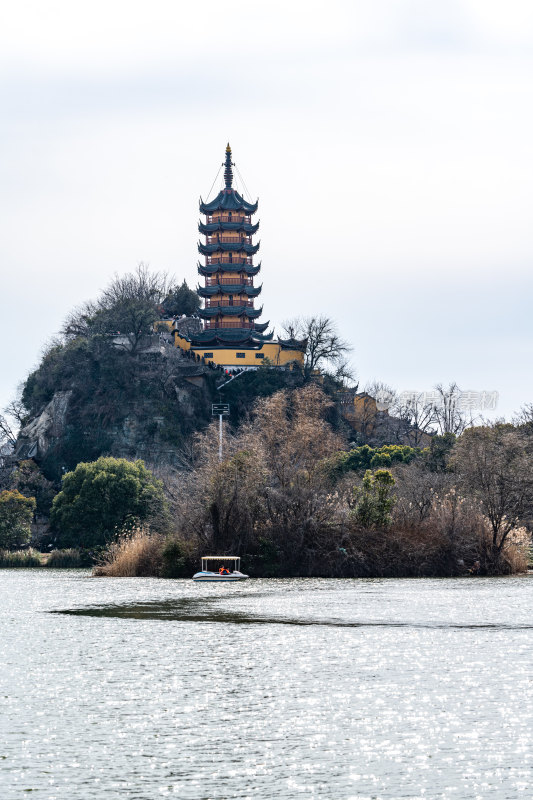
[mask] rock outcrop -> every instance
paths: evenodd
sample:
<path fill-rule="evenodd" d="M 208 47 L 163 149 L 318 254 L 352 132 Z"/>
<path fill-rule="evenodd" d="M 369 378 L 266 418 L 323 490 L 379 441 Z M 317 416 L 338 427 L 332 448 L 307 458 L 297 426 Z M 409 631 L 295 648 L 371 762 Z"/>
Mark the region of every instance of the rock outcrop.
<path fill-rule="evenodd" d="M 72 391 L 57 391 L 51 400 L 43 409 L 39 415 L 35 417 L 20 430 L 13 455 L 14 459 L 18 461 L 30 458 L 38 459 L 43 457 L 53 445 L 65 432 L 68 407 Z"/>

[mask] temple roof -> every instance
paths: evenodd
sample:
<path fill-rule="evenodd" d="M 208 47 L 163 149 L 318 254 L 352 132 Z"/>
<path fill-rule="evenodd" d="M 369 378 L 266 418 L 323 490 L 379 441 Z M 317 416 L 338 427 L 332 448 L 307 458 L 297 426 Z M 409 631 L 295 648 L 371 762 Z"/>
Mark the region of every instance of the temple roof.
<path fill-rule="evenodd" d="M 255 265 L 246 264 L 246 262 L 241 260 L 230 263 L 222 263 L 206 265 L 198 264 L 198 271 L 201 276 L 211 276 L 219 272 L 243 272 L 249 276 L 253 276 L 257 275 L 261 268 L 261 261 L 259 264 Z"/>
<path fill-rule="evenodd" d="M 268 322 L 262 323 L 255 322 L 254 327 L 255 325 L 255 330 L 259 332 L 259 333 L 263 333 L 267 328 L 269 324 L 269 320 Z M 269 335 L 269 338 L 272 338 L 273 333 L 272 335 Z"/>
<path fill-rule="evenodd" d="M 281 345 L 282 349 L 287 349 L 305 351 L 307 344 L 308 339 L 299 340 L 292 338 L 285 340 L 278 338 L 278 343 Z"/>
<path fill-rule="evenodd" d="M 249 297 L 255 297 L 259 295 L 262 289 L 262 285 L 256 287 L 250 286 L 240 283 L 228 285 L 218 285 L 203 287 L 197 285 L 196 292 L 201 297 L 210 297 L 217 294 L 245 294 Z"/>
<path fill-rule="evenodd" d="M 253 214 L 257 211 L 258 205 L 258 201 L 254 204 L 248 203 L 236 190 L 232 188 L 233 174 L 232 167 L 234 164 L 231 159 L 232 154 L 230 146 L 228 142 L 225 155 L 224 170 L 225 187 L 212 202 L 205 204 L 200 197 L 200 212 L 204 214 L 210 214 L 215 211 L 243 211 L 247 214 Z"/>
<path fill-rule="evenodd" d="M 235 189 L 223 189 L 211 203 L 204 203 L 201 197 L 199 207 L 200 213 L 209 215 L 216 211 L 242 211 L 249 215 L 253 214 L 257 211 L 258 205 L 258 200 L 254 204 L 248 203 Z"/>
<path fill-rule="evenodd" d="M 256 233 L 259 227 L 259 221 L 255 224 L 251 224 L 240 222 L 215 222 L 203 224 L 200 220 L 198 227 L 199 232 L 206 235 L 218 231 L 242 231 L 249 235 L 252 235 Z"/>
<path fill-rule="evenodd" d="M 195 334 L 190 337 L 186 337 L 191 343 L 194 346 L 240 345 L 260 347 L 265 342 L 270 341 L 273 337 L 273 331 L 266 334 L 257 330 L 241 329 L 213 329 L 204 331 L 200 334 Z"/>
<path fill-rule="evenodd" d="M 198 310 L 198 316 L 204 319 L 209 319 L 218 315 L 227 316 L 245 316 L 250 319 L 254 319 L 260 316 L 262 312 L 262 307 L 259 309 L 255 309 L 245 306 L 233 305 L 235 306 L 217 306 L 204 308 Z"/>
<path fill-rule="evenodd" d="M 244 252 L 250 255 L 254 255 L 259 250 L 260 242 L 255 245 L 239 242 L 235 243 L 225 242 L 218 242 L 211 244 L 204 244 L 199 241 L 198 246 L 199 252 L 204 255 L 210 255 L 215 252 L 219 251 Z"/>

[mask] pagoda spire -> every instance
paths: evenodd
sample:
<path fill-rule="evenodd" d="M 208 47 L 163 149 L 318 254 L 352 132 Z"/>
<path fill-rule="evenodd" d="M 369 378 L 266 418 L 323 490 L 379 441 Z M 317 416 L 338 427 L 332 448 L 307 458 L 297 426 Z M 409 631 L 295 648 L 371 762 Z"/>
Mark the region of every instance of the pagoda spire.
<path fill-rule="evenodd" d="M 231 149 L 229 141 L 226 148 L 225 167 L 224 176 L 226 189 L 229 190 L 232 188 L 233 174 L 232 168 L 233 164 L 231 160 L 232 153 Z"/>

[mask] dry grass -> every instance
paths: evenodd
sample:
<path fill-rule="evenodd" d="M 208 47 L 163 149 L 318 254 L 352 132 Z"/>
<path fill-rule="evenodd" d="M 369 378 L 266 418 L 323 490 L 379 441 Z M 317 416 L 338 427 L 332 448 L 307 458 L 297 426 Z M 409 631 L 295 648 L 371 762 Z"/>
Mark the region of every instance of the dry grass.
<path fill-rule="evenodd" d="M 525 528 L 518 528 L 510 532 L 498 560 L 491 559 L 491 543 L 492 539 L 487 525 L 487 532 L 483 546 L 483 550 L 487 553 L 486 560 L 489 574 L 514 574 L 527 573 L 529 564 L 531 541 L 531 533 Z"/>
<path fill-rule="evenodd" d="M 27 550 L 13 551 L 0 550 L 0 568 L 33 568 L 43 566 L 39 552 L 29 547 Z"/>
<path fill-rule="evenodd" d="M 82 561 L 80 551 L 76 549 L 70 548 L 71 549 L 52 550 L 46 558 L 45 563 L 46 566 L 52 568 L 78 568 L 82 565 Z"/>
<path fill-rule="evenodd" d="M 159 534 L 151 533 L 143 528 L 137 528 L 130 534 L 122 536 L 115 542 L 111 543 L 104 555 L 101 563 L 93 569 L 93 575 L 111 577 L 135 577 L 156 576 L 160 574 L 162 559 L 162 552 L 164 545 L 164 538 Z"/>

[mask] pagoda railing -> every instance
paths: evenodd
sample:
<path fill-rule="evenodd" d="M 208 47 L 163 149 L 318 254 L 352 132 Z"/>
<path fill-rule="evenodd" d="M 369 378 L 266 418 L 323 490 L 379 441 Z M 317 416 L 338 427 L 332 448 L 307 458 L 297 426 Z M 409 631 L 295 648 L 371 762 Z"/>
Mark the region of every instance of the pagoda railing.
<path fill-rule="evenodd" d="M 246 307 L 253 308 L 254 306 L 253 301 L 248 300 L 246 301 L 237 299 L 233 301 L 227 300 L 205 300 L 205 308 L 224 307 L 231 307 L 235 306 L 240 307 Z"/>
<path fill-rule="evenodd" d="M 252 244 L 252 240 L 251 237 L 246 237 L 234 236 L 230 237 L 212 236 L 206 236 L 206 244 L 233 244 L 237 243 L 244 244 Z"/>
<path fill-rule="evenodd" d="M 219 223 L 238 223 L 251 224 L 251 218 L 248 216 L 235 216 L 223 215 L 218 217 L 211 216 L 207 216 L 206 220 L 206 224 Z"/>
<path fill-rule="evenodd" d="M 243 322 L 237 321 L 233 322 L 218 322 L 213 321 L 205 323 L 204 329 L 209 330 L 224 328 L 241 329 L 253 329 L 255 323 L 247 322 Z"/>
<path fill-rule="evenodd" d="M 226 264 L 230 264 L 235 263 L 234 260 L 228 257 L 218 257 L 220 258 L 207 257 L 206 265 L 215 265 L 221 263 Z M 252 266 L 253 264 L 253 257 L 247 257 L 243 259 L 241 258 L 238 259 L 238 263 L 235 264 L 236 270 L 237 272 L 239 267 L 243 263 Z"/>
<path fill-rule="evenodd" d="M 221 278 L 217 280 L 213 278 L 206 278 L 206 287 L 224 286 L 231 285 L 231 286 L 242 285 L 246 286 L 253 287 L 253 279 L 249 278 Z"/>

